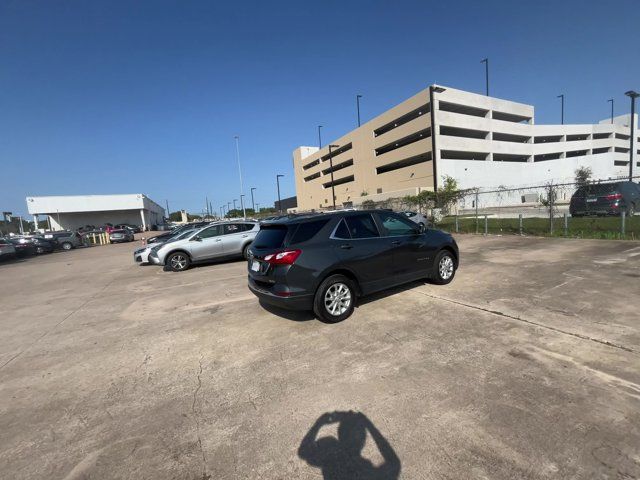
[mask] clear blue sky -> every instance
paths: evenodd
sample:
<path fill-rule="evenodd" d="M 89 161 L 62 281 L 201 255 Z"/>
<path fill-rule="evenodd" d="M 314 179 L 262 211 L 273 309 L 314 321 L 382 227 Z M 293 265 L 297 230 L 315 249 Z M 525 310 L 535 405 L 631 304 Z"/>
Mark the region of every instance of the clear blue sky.
<path fill-rule="evenodd" d="M 382 1 L 249 2 L 193 1 L 50 1 L 2 0 L 0 12 L 0 209 L 26 213 L 26 195 L 143 192 L 163 205 L 167 198 L 172 209 L 202 210 L 206 194 L 216 208 L 240 195 L 233 136 L 239 134 L 246 194 L 253 185 L 260 205 L 272 204 L 276 196 L 275 173 L 283 173 L 282 197 L 295 195 L 291 153 L 296 146 L 317 144 L 316 125 L 324 124 L 324 141 L 340 136 L 355 125 L 355 94 L 362 94 L 362 119 L 371 118 L 434 82 L 461 89 L 484 92 L 484 71 L 480 59 L 490 57 L 492 95 L 535 105 L 537 123 L 559 122 L 559 93 L 566 94 L 565 122 L 592 122 L 609 116 L 608 98 L 615 98 L 617 114 L 630 111 L 625 90 L 640 89 L 640 4 L 637 0 L 599 1 Z"/>

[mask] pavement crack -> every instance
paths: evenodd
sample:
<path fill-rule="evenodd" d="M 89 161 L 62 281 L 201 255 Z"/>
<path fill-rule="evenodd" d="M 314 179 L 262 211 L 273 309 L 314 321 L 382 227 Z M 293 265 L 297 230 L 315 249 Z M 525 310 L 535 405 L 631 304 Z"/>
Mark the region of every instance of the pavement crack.
<path fill-rule="evenodd" d="M 590 341 L 610 347 L 633 353 L 638 353 L 636 350 L 610 341 L 601 339 L 578 333 L 565 330 L 533 321 L 527 319 L 502 312 L 463 302 L 434 295 L 416 290 L 417 293 L 435 299 L 477 310 L 492 314 L 538 327 L 550 330 L 559 333 L 581 339 Z"/>
<path fill-rule="evenodd" d="M 197 440 L 202 459 L 202 480 L 207 480 L 212 477 L 207 472 L 207 464 L 206 455 L 203 448 L 201 435 L 200 434 L 200 426 L 199 417 L 200 413 L 196 411 L 197 396 L 202 386 L 201 374 L 203 370 L 202 361 L 201 357 L 198 362 L 199 364 L 199 369 L 197 375 L 197 385 L 193 394 L 192 413 L 196 429 Z"/>

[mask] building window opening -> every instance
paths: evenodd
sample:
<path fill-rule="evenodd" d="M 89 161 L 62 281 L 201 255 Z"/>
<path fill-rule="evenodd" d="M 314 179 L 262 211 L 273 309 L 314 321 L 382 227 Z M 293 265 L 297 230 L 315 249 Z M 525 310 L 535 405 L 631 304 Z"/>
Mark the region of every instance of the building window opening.
<path fill-rule="evenodd" d="M 427 152 L 427 153 L 414 156 L 401 160 L 384 165 L 376 168 L 376 174 L 380 174 L 389 172 L 414 165 L 427 162 L 431 160 L 432 158 L 431 152 Z"/>
<path fill-rule="evenodd" d="M 489 154 L 484 152 L 467 152 L 463 151 L 441 150 L 441 158 L 451 160 L 487 160 Z"/>
<path fill-rule="evenodd" d="M 502 141 L 516 143 L 529 143 L 532 137 L 527 136 L 511 134 L 502 133 L 498 132 L 493 132 L 492 137 L 493 135 L 493 140 L 498 141 Z"/>
<path fill-rule="evenodd" d="M 489 132 L 485 131 L 476 130 L 445 126 L 440 126 L 439 130 L 441 135 L 460 137 L 468 138 L 485 139 L 488 137 Z"/>
<path fill-rule="evenodd" d="M 432 131 L 428 128 L 415 133 L 385 145 L 379 148 L 375 149 L 375 154 L 376 156 L 384 154 L 402 147 L 416 142 L 426 138 L 430 137 Z"/>
<path fill-rule="evenodd" d="M 417 118 L 430 112 L 430 104 L 425 104 L 410 112 L 386 124 L 379 128 L 374 130 L 374 136 L 377 137 L 411 121 Z"/>

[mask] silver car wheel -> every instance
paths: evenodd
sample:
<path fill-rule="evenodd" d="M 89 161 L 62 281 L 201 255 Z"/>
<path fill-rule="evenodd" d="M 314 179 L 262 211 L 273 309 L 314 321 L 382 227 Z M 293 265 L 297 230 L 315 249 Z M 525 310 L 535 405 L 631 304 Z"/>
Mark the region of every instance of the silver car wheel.
<path fill-rule="evenodd" d="M 341 315 L 347 311 L 351 305 L 352 297 L 350 289 L 344 283 L 335 283 L 328 288 L 324 298 L 325 308 L 331 315 L 336 316 Z"/>
<path fill-rule="evenodd" d="M 181 270 L 185 268 L 187 263 L 187 260 L 185 256 L 181 254 L 177 254 L 179 255 L 175 255 L 170 259 L 170 263 L 172 268 L 177 270 Z"/>
<path fill-rule="evenodd" d="M 447 280 L 453 275 L 454 269 L 454 264 L 453 259 L 448 255 L 444 255 L 441 259 L 438 266 L 440 276 L 442 280 Z"/>

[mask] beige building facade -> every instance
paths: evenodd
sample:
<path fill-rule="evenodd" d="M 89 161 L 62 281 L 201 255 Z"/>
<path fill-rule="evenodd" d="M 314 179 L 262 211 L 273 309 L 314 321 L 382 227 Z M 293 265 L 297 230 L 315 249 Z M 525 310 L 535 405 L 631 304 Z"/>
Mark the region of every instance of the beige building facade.
<path fill-rule="evenodd" d="M 629 115 L 618 117 L 595 124 L 577 125 L 534 125 L 534 106 L 433 85 L 332 142 L 331 157 L 328 144 L 320 149 L 316 147 L 299 147 L 292 153 L 299 211 L 333 208 L 332 187 L 337 208 L 356 206 L 369 199 L 377 201 L 416 193 L 423 189 L 434 190 L 441 186 L 443 175 L 455 178 L 461 188 L 489 188 L 497 186 L 516 186 L 554 181 L 571 180 L 577 166 L 591 166 L 595 178 L 619 178 L 629 175 Z M 638 154 L 634 151 L 633 174 L 638 173 Z"/>

